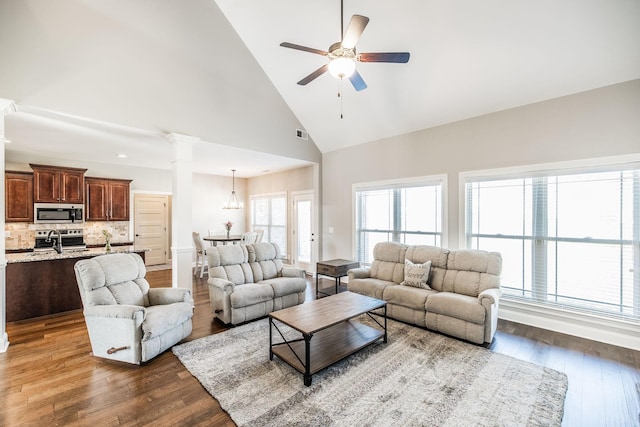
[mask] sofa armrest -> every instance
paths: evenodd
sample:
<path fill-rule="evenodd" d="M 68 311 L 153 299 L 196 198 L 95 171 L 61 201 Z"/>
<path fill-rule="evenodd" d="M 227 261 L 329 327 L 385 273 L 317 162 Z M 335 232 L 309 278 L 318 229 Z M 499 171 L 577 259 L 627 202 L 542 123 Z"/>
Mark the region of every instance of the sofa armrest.
<path fill-rule="evenodd" d="M 360 267 L 362 268 L 357 268 L 348 270 L 348 275 L 349 281 L 356 279 L 369 278 L 370 276 L 370 268 L 368 267 Z"/>
<path fill-rule="evenodd" d="M 128 319 L 134 319 L 141 314 L 144 318 L 145 308 L 141 306 L 127 305 L 98 305 L 94 306 L 85 307 L 84 314 L 87 317 L 119 318 Z"/>
<path fill-rule="evenodd" d="M 207 282 L 210 288 L 213 287 L 218 290 L 224 293 L 230 294 L 235 290 L 235 286 L 233 282 L 224 279 L 216 278 L 210 278 Z"/>
<path fill-rule="evenodd" d="M 232 316 L 231 295 L 235 290 L 235 285 L 231 282 L 227 280 L 218 278 L 210 278 L 207 282 L 208 284 L 211 310 L 214 316 L 219 318 L 223 323 L 227 324 L 231 323 Z"/>
<path fill-rule="evenodd" d="M 283 267 L 281 273 L 282 273 L 282 277 L 295 277 L 304 278 L 305 276 L 305 270 L 301 269 L 302 268 L 288 267 Z"/>
<path fill-rule="evenodd" d="M 503 292 L 498 288 L 490 288 L 492 289 L 487 289 L 481 292 L 478 296 L 479 302 L 484 305 L 485 302 L 488 302 L 490 304 L 498 304 L 500 298 Z"/>
<path fill-rule="evenodd" d="M 483 291 L 478 295 L 478 302 L 485 308 L 486 312 L 484 340 L 485 343 L 491 343 L 497 330 L 498 316 L 499 299 L 502 294 L 501 288 L 491 288 Z"/>
<path fill-rule="evenodd" d="M 191 291 L 185 288 L 150 288 L 148 293 L 150 305 L 163 305 L 181 302 L 185 302 L 193 304 L 193 299 L 191 295 Z"/>

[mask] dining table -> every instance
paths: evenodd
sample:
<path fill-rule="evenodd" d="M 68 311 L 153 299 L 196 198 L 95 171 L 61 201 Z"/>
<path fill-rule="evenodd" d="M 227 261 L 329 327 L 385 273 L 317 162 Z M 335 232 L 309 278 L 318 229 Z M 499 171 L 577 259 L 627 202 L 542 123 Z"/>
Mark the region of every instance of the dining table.
<path fill-rule="evenodd" d="M 210 242 L 212 246 L 216 246 L 218 243 L 225 244 L 231 243 L 234 244 L 242 240 L 242 235 L 228 235 L 230 236 L 223 235 L 219 236 L 208 236 L 202 237 L 203 240 Z"/>

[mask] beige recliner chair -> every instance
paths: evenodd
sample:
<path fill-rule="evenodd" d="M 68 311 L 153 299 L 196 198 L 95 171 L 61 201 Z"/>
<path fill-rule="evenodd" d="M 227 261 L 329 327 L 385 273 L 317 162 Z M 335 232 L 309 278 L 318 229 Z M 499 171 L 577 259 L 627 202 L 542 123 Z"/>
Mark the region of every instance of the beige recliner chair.
<path fill-rule="evenodd" d="M 94 356 L 137 364 L 148 361 L 188 336 L 192 332 L 193 301 L 190 290 L 178 288 L 150 288 L 145 276 L 146 268 L 140 255 L 133 253 L 120 253 L 103 255 L 76 262 L 74 269 L 84 308 L 84 314 Z"/>

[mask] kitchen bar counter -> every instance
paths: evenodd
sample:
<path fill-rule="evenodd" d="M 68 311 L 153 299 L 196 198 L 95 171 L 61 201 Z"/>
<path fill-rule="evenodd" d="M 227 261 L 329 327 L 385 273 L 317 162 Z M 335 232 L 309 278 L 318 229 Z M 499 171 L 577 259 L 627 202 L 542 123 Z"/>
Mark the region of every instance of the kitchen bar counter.
<path fill-rule="evenodd" d="M 44 252 L 30 252 L 6 254 L 7 263 L 6 270 L 6 320 L 10 322 L 59 313 L 83 308 L 78 287 L 75 276 L 74 265 L 79 260 L 106 254 L 104 247 L 83 250 L 63 249 L 63 253 L 59 254 L 54 251 Z M 149 249 L 139 248 L 132 246 L 113 246 L 110 253 L 136 252 L 144 258 L 144 253 Z"/>
<path fill-rule="evenodd" d="M 65 249 L 64 247 L 61 255 L 52 249 L 48 251 L 38 252 L 6 253 L 7 264 L 16 263 L 21 263 L 39 261 L 46 261 L 62 259 L 79 258 L 91 257 L 111 253 L 129 253 L 134 252 L 139 253 L 149 251 L 145 248 L 137 248 L 132 245 L 128 245 L 124 246 L 112 246 L 111 252 L 108 252 L 102 247 L 82 249 Z"/>

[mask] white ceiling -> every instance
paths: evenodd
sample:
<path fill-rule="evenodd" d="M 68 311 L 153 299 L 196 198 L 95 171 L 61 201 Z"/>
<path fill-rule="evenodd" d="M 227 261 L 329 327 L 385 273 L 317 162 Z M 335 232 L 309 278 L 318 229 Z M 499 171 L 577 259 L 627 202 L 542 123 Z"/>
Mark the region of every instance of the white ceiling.
<path fill-rule="evenodd" d="M 340 120 L 340 105 L 336 96 L 340 81 L 326 74 L 305 86 L 294 84 L 327 61 L 323 56 L 279 47 L 279 43 L 284 41 L 324 50 L 340 38 L 340 1 L 281 0 L 277 1 L 245 0 L 215 0 L 283 97 L 323 152 L 435 126 L 485 114 L 634 79 L 640 78 L 640 2 L 623 0 L 544 0 L 532 2 L 501 0 L 408 0 L 382 1 L 344 0 L 344 27 L 353 14 L 368 16 L 370 21 L 357 45 L 358 52 L 409 51 L 411 56 L 408 64 L 358 63 L 358 69 L 368 85 L 367 90 L 355 92 L 349 82 L 345 83 L 343 101 L 344 119 Z"/>
<path fill-rule="evenodd" d="M 515 2 L 507 0 L 412 0 L 380 1 L 346 0 L 344 5 L 345 25 L 354 13 L 371 18 L 357 46 L 358 52 L 408 51 L 412 54 L 408 64 L 358 63 L 358 69 L 369 88 L 358 93 L 345 81 L 341 105 L 337 95 L 340 82 L 327 74 L 302 87 L 295 83 L 327 61 L 322 56 L 280 47 L 283 41 L 325 50 L 340 37 L 340 2 L 336 0 L 192 0 L 188 2 L 129 0 L 60 0 L 56 2 L 0 2 L 0 97 L 15 100 L 19 111 L 6 117 L 7 151 L 48 153 L 53 157 L 169 168 L 170 151 L 164 135 L 173 132 L 196 136 L 204 142 L 194 147 L 194 171 L 228 176 L 233 166 L 242 178 L 309 164 L 310 143 L 322 153 L 531 103 L 640 78 L 640 0 L 542 0 L 534 2 Z M 295 128 L 307 129 L 310 141 L 294 139 Z M 117 152 L 126 152 L 128 159 L 115 158 Z"/>
<path fill-rule="evenodd" d="M 6 134 L 20 142 L 15 143 L 10 138 L 5 147 L 8 158 L 14 153 L 29 154 L 40 157 L 115 164 L 126 166 L 171 170 L 172 150 L 165 133 L 148 131 L 98 122 L 29 107 L 19 107 L 18 111 L 6 117 Z M 232 176 L 231 169 L 236 169 L 236 177 L 247 178 L 309 165 L 312 162 L 203 141 L 193 144 L 192 171 L 197 173 L 226 176 Z"/>

